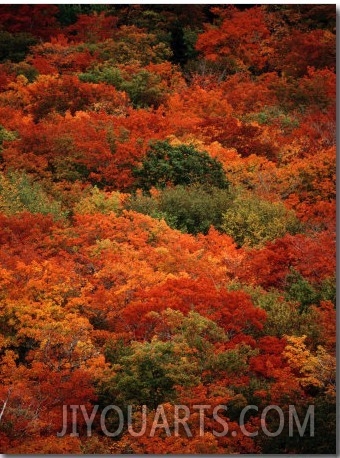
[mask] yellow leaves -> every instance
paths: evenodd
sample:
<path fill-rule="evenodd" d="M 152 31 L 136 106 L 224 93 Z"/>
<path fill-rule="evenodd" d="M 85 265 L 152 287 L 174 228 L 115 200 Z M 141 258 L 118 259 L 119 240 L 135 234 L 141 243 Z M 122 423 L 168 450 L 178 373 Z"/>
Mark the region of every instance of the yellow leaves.
<path fill-rule="evenodd" d="M 324 389 L 330 395 L 335 396 L 335 384 L 336 358 L 328 353 L 321 345 L 318 346 L 316 352 L 312 353 L 306 346 L 305 342 L 307 335 L 301 336 L 286 336 L 287 341 L 288 343 L 283 354 L 293 371 L 298 374 L 301 386 L 305 388 L 310 385 Z"/>
<path fill-rule="evenodd" d="M 4 355 L 3 357 L 2 355 L 0 362 L 2 373 L 6 372 L 8 374 L 16 368 L 16 364 L 17 356 L 12 350 L 7 350 Z"/>
<path fill-rule="evenodd" d="M 229 181 L 235 186 L 245 186 L 250 189 L 254 190 L 260 195 L 265 195 L 274 191 L 277 180 L 276 178 L 277 172 L 277 167 L 273 162 L 263 157 L 252 154 L 246 158 L 242 158 L 238 155 L 234 155 L 234 158 L 230 152 L 226 157 L 225 164 L 225 168 Z"/>
<path fill-rule="evenodd" d="M 90 195 L 83 198 L 75 205 L 74 210 L 76 213 L 85 214 L 94 214 L 99 213 L 108 214 L 112 212 L 116 213 L 120 207 L 120 200 L 118 192 L 106 193 L 100 190 L 95 186 L 91 191 Z"/>
<path fill-rule="evenodd" d="M 16 271 L 17 278 L 24 282 L 14 294 L 10 290 L 3 308 L 2 314 L 6 321 L 6 325 L 1 325 L 0 346 L 5 347 L 10 344 L 15 348 L 21 348 L 25 358 L 29 360 L 41 361 L 51 368 L 60 368 L 67 364 L 71 370 L 78 367 L 98 354 L 90 339 L 92 328 L 87 318 L 82 317 L 72 313 L 68 313 L 67 308 L 62 307 L 69 297 L 74 295 L 75 280 L 66 269 L 68 264 L 61 266 L 51 261 L 45 261 L 40 264 L 36 262 L 27 265 L 22 262 L 18 263 Z M 10 283 L 9 288 L 15 287 Z M 16 290 L 18 285 L 16 281 Z"/>
<path fill-rule="evenodd" d="M 22 279 L 26 278 L 25 288 L 22 292 L 24 297 L 28 298 L 33 301 L 46 303 L 57 305 L 61 305 L 65 303 L 69 297 L 77 295 L 78 289 L 80 287 L 81 279 L 66 262 L 62 266 L 59 260 L 46 260 L 39 263 L 34 261 L 29 266 L 19 262 L 17 266 L 17 271 Z"/>
<path fill-rule="evenodd" d="M 163 282 L 170 277 L 196 277 L 203 274 L 213 276 L 215 281 L 219 284 L 225 280 L 226 271 L 237 261 L 239 254 L 229 237 L 216 233 L 215 239 L 212 235 L 207 238 L 197 238 L 171 230 L 163 221 L 154 220 L 149 217 L 129 211 L 128 218 L 124 218 L 111 215 L 103 218 L 103 227 L 108 228 L 105 232 L 105 238 L 98 237 L 93 245 L 81 249 L 94 258 L 93 262 L 98 263 L 99 259 L 104 257 L 106 261 L 94 274 L 90 279 L 93 286 L 103 285 L 102 293 L 101 308 L 107 310 L 108 302 L 116 298 L 123 305 L 130 294 L 137 290 L 144 289 Z M 86 303 L 88 297 L 92 292 L 84 286 L 81 291 L 85 294 L 82 302 Z M 227 268 L 226 261 L 230 262 Z"/>
<path fill-rule="evenodd" d="M 299 222 L 293 211 L 288 211 L 281 202 L 273 202 L 255 197 L 249 193 L 249 195 L 244 193 L 238 195 L 223 216 L 223 223 L 222 228 L 228 235 L 232 236 L 237 243 L 241 246 L 262 246 L 267 242 L 283 236 L 288 232 L 295 233 L 299 228 Z"/>
<path fill-rule="evenodd" d="M 220 161 L 223 166 L 225 171 L 227 172 L 229 164 L 235 161 L 240 160 L 240 156 L 237 152 L 235 148 L 226 148 L 222 146 L 219 142 L 215 141 L 207 145 L 203 146 L 202 145 L 202 149 L 207 151 L 212 157 Z M 229 179 L 229 173 L 228 175 L 228 181 Z"/>
<path fill-rule="evenodd" d="M 79 317 L 78 315 L 69 313 L 58 321 L 51 322 L 41 326 L 39 338 L 39 348 L 34 351 L 36 361 L 41 361 L 49 367 L 58 369 L 65 368 L 73 370 L 82 366 L 88 361 L 97 356 L 97 351 L 90 339 L 90 333 L 92 327 L 86 318 Z"/>
<path fill-rule="evenodd" d="M 336 358 L 328 353 L 323 346 L 319 345 L 316 353 L 317 365 L 316 369 L 318 378 L 323 384 L 326 390 L 326 393 L 330 395 L 335 398 L 336 396 L 336 387 L 335 383 L 336 379 Z"/>
<path fill-rule="evenodd" d="M 8 86 L 8 90 L 2 93 L 0 97 L 0 101 L 1 105 L 17 108 L 21 108 L 27 104 L 29 100 L 29 93 L 27 88 L 28 84 L 28 79 L 23 75 L 18 75 L 15 82 L 11 82 Z"/>
<path fill-rule="evenodd" d="M 334 146 L 326 149 L 320 149 L 317 154 L 317 161 L 314 152 L 307 154 L 303 158 L 299 157 L 292 159 L 283 167 L 279 168 L 277 173 L 278 179 L 278 191 L 286 197 L 293 193 L 297 193 L 300 199 L 312 203 L 323 200 L 327 201 L 335 198 L 336 162 L 336 150 Z"/>
<path fill-rule="evenodd" d="M 288 343 L 285 350 L 284 354 L 292 368 L 292 369 L 300 371 L 306 364 L 309 360 L 311 356 L 310 351 L 306 347 L 305 342 L 307 335 L 300 336 L 302 337 L 294 336 L 286 336 Z"/>

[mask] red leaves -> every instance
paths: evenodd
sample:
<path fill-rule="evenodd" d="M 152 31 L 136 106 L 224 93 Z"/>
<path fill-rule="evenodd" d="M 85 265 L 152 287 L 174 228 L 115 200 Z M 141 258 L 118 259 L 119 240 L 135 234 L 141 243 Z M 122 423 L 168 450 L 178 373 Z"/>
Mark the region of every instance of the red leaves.
<path fill-rule="evenodd" d="M 213 282 L 207 278 L 200 278 L 199 281 L 186 278 L 183 279 L 169 280 L 163 284 L 155 287 L 147 291 L 137 294 L 134 300 L 124 311 L 122 315 L 123 323 L 132 326 L 135 331 L 141 327 L 144 329 L 147 323 L 152 326 L 152 319 L 150 314 L 147 314 L 151 311 L 160 311 L 170 307 L 170 308 L 186 313 L 193 310 L 214 321 L 227 332 L 228 335 L 232 338 L 240 333 L 251 334 L 254 330 L 262 328 L 266 315 L 264 311 L 254 306 L 247 295 L 242 292 L 229 292 L 222 288 L 218 290 Z"/>
<path fill-rule="evenodd" d="M 79 14 L 76 23 L 68 27 L 67 30 L 68 36 L 74 41 L 81 42 L 90 42 L 90 43 L 103 41 L 112 37 L 116 29 L 118 18 L 110 15 L 105 14 L 105 12 L 97 13 L 96 12 L 90 15 L 84 14 Z"/>
<path fill-rule="evenodd" d="M 275 43 L 276 51 L 272 56 L 277 68 L 283 71 L 287 76 L 301 77 L 307 73 L 308 67 L 323 68 L 334 68 L 335 52 L 335 35 L 327 30 L 322 30 L 319 29 L 306 32 L 295 30 L 291 30 L 287 36 Z"/>
<path fill-rule="evenodd" d="M 247 7 L 183 8 L 124 7 L 98 6 L 4 5 L 0 6 L 1 35 L 0 63 L 0 209 L 8 215 L 29 207 L 33 211 L 52 211 L 63 219 L 23 212 L 11 217 L 0 213 L 0 413 L 6 403 L 1 420 L 0 449 L 7 453 L 186 453 L 259 453 L 268 442 L 243 436 L 236 417 L 246 404 L 277 405 L 316 403 L 331 412 L 328 396 L 333 396 L 336 332 L 333 280 L 335 268 L 335 109 L 334 8 Z M 170 228 L 161 217 L 175 225 L 176 216 L 149 211 L 153 217 L 124 209 L 134 187 L 133 169 L 142 163 L 152 141 L 169 140 L 170 145 L 189 144 L 221 161 L 230 186 L 221 216 L 225 221 L 239 196 L 254 195 L 254 201 L 278 202 L 295 211 L 298 220 L 289 233 L 257 249 L 238 248 L 232 238 L 212 227 L 207 235 L 192 236 Z M 163 437 L 160 427 L 154 437 L 129 438 L 125 430 L 119 440 L 104 439 L 98 427 L 88 439 L 82 415 L 78 419 L 81 437 L 55 438 L 62 427 L 62 404 L 84 405 L 89 413 L 98 396 L 123 405 L 135 388 L 116 400 L 110 398 L 118 370 L 128 392 L 130 367 L 125 361 L 148 361 L 150 350 L 163 349 L 157 361 L 161 373 L 176 384 L 165 407 L 171 418 L 172 403 L 211 404 L 205 415 L 207 431 L 199 436 L 200 417 L 196 411 L 190 422 L 195 437 Z M 215 437 L 212 409 L 220 404 L 229 405 L 225 417 L 235 434 Z M 254 233 L 269 234 L 269 226 L 261 222 L 262 213 L 254 212 Z M 142 209 L 161 201 L 163 192 L 154 188 Z M 247 431 L 257 431 L 261 425 L 259 414 L 245 423 Z M 25 171 L 29 186 L 12 179 L 11 171 Z M 299 444 L 281 440 L 285 453 L 296 452 Z M 183 67 L 173 65 L 179 47 L 183 54 Z M 35 183 L 37 199 L 28 206 Z M 70 26 L 58 26 L 57 15 Z M 41 198 L 45 206 L 33 205 Z"/>
<path fill-rule="evenodd" d="M 91 111 L 101 111 L 112 113 L 121 113 L 127 105 L 127 101 L 125 95 L 117 92 L 114 88 L 109 88 L 106 84 L 81 83 L 76 76 L 70 76 L 66 75 L 62 77 L 44 75 L 38 78 L 37 81 L 27 87 L 28 95 L 28 104 L 27 109 L 29 113 L 33 115 L 36 121 L 53 112 L 64 114 L 68 111 L 73 115 L 78 111 L 90 110 Z"/>
<path fill-rule="evenodd" d="M 0 21 L 4 29 L 12 33 L 25 32 L 45 39 L 50 37 L 58 32 L 58 23 L 55 17 L 58 11 L 57 5 L 0 5 Z"/>
<path fill-rule="evenodd" d="M 240 279 L 262 286 L 267 289 L 271 287 L 282 288 L 290 267 L 292 267 L 301 273 L 303 277 L 312 282 L 319 283 L 324 279 L 333 275 L 335 267 L 334 246 L 334 234 L 325 231 L 310 237 L 300 234 L 294 236 L 288 235 L 274 242 L 268 243 L 265 248 L 249 250 L 244 261 L 244 270 L 240 274 Z"/>
<path fill-rule="evenodd" d="M 32 47 L 30 55 L 27 57 L 27 61 L 37 69 L 40 75 L 57 74 L 69 74 L 83 72 L 97 59 L 88 49 L 80 49 L 76 46 L 68 42 L 67 38 L 63 35 L 59 35 L 55 38 L 51 38 L 51 42 L 45 42 Z"/>
<path fill-rule="evenodd" d="M 270 379 L 274 376 L 274 370 L 282 368 L 286 366 L 286 364 L 282 357 L 282 353 L 285 349 L 286 343 L 285 339 L 279 339 L 275 337 L 270 336 L 266 336 L 260 338 L 257 343 L 258 347 L 260 350 L 260 354 L 251 358 L 250 365 L 250 369 L 256 373 Z"/>
<path fill-rule="evenodd" d="M 207 28 L 205 32 L 199 36 L 196 46 L 199 51 L 203 52 L 206 58 L 213 61 L 221 61 L 231 67 L 233 66 L 241 70 L 247 69 L 250 65 L 260 69 L 265 66 L 267 59 L 267 52 L 266 40 L 269 36 L 269 31 L 266 26 L 262 7 L 250 8 L 242 12 L 230 6 L 227 11 L 223 11 L 223 20 L 221 24 L 218 28 L 212 27 Z"/>

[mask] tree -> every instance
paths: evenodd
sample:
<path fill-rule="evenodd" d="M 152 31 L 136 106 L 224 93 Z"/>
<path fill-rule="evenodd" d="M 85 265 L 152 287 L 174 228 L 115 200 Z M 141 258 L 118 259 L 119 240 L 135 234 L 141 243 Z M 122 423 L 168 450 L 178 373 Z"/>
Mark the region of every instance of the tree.
<path fill-rule="evenodd" d="M 143 194 L 138 194 L 132 197 L 125 203 L 126 208 L 142 213 L 147 214 L 154 218 L 164 219 L 169 226 L 176 229 L 193 234 L 203 233 L 207 234 L 211 226 L 221 230 L 223 214 L 232 202 L 232 194 L 227 189 L 220 189 L 214 186 L 207 188 L 206 185 L 197 184 L 193 184 L 188 186 L 178 186 L 166 188 L 154 196 L 150 196 Z"/>
<path fill-rule="evenodd" d="M 36 68 L 40 75 L 45 74 L 73 74 L 81 71 L 85 71 L 93 61 L 96 61 L 96 56 L 92 54 L 87 47 L 76 45 L 66 37 L 60 34 L 56 37 L 52 37 L 50 41 L 37 44 L 30 48 L 30 54 L 28 55 L 26 60 Z"/>
<path fill-rule="evenodd" d="M 198 151 L 192 146 L 183 145 L 175 146 L 171 146 L 168 141 L 154 143 L 150 148 L 145 159 L 140 167 L 134 170 L 134 175 L 136 179 L 135 187 L 148 190 L 153 186 L 163 188 L 169 185 L 186 185 L 198 183 L 208 186 L 215 186 L 218 188 L 224 189 L 228 187 L 228 182 L 223 171 L 221 164 L 216 160 L 210 157 L 207 153 Z"/>
<path fill-rule="evenodd" d="M 205 454 L 334 452 L 336 424 L 335 371 L 336 342 L 335 181 L 336 138 L 335 11 L 334 5 L 186 5 L 0 5 L 0 451 L 13 454 L 70 453 L 201 453 Z M 120 405 L 126 418 L 128 405 L 133 404 L 133 430 L 141 431 L 144 402 L 147 406 L 147 433 L 135 438 L 125 429 L 114 441 L 100 430 L 100 409 L 93 411 L 94 406 Z M 293 404 L 301 421 L 310 405 L 315 405 L 315 437 L 290 436 L 288 421 L 278 437 L 267 437 L 260 426 L 276 431 L 280 425 L 274 408 L 261 423 L 261 413 L 266 406 L 280 406 L 285 414 Z M 191 415 L 187 422 L 194 437 L 188 437 L 184 428 L 169 437 L 161 426 L 152 437 L 148 435 L 160 402 L 173 433 L 177 405 L 186 405 Z M 62 406 L 83 406 L 95 415 L 91 438 L 83 414 L 67 416 L 68 434 L 77 426 L 79 437 L 56 437 L 63 425 Z M 214 408 L 222 405 L 229 407 L 219 415 L 229 424 L 229 434 L 217 438 L 224 426 L 214 421 Z M 259 435 L 246 438 L 239 423 L 243 408 L 256 405 L 246 414 L 244 428 Z M 108 431 L 115 431 L 119 418 L 110 411 L 106 418 Z M 196 405 L 211 407 L 198 412 Z"/>
<path fill-rule="evenodd" d="M 27 87 L 29 98 L 29 102 L 27 106 L 27 111 L 38 121 L 53 112 L 64 114 L 68 111 L 73 114 L 79 111 L 90 110 L 97 111 L 101 110 L 106 111 L 113 112 L 127 106 L 127 102 L 125 94 L 114 90 L 101 83 L 99 84 L 83 83 L 75 76 L 67 75 L 63 76 L 49 75 L 40 75 L 37 80 Z"/>
<path fill-rule="evenodd" d="M 226 9 L 219 8 L 215 8 L 214 13 L 218 15 L 221 21 L 218 26 L 208 25 L 204 33 L 199 36 L 196 47 L 208 59 L 214 61 L 222 61 L 227 67 L 227 71 L 231 73 L 247 69 L 262 70 L 265 66 L 267 61 L 270 48 L 267 42 L 270 34 L 265 22 L 265 18 L 263 8 L 259 7 L 253 7 L 240 11 L 235 6 L 231 6 Z"/>
<path fill-rule="evenodd" d="M 95 43 L 111 38 L 115 32 L 118 18 L 111 15 L 104 11 L 97 12 L 96 11 L 89 12 L 93 14 L 78 14 L 76 22 L 67 27 L 67 32 L 70 38 L 74 41 L 80 42 Z"/>
<path fill-rule="evenodd" d="M 1 5 L 0 12 L 0 21 L 4 30 L 15 34 L 20 33 L 28 33 L 43 39 L 47 39 L 58 32 L 59 28 L 59 25 L 55 16 L 58 12 L 58 7 L 55 5 Z"/>
<path fill-rule="evenodd" d="M 335 36 L 331 31 L 317 29 L 312 31 L 304 32 L 295 29 L 288 32 L 286 37 L 282 38 L 275 43 L 275 51 L 271 59 L 275 69 L 283 73 L 288 76 L 301 77 L 307 73 L 308 67 L 313 67 L 317 69 L 330 68 L 334 68 L 335 62 Z"/>
<path fill-rule="evenodd" d="M 0 62 L 3 62 L 9 60 L 13 62 L 18 62 L 23 61 L 28 52 L 30 47 L 36 43 L 36 38 L 28 33 L 21 33 L 13 34 L 9 32 L 1 30 L 0 35 Z"/>
<path fill-rule="evenodd" d="M 47 194 L 39 183 L 35 183 L 24 173 L 11 173 L 7 176 L 0 173 L 0 210 L 4 213 L 9 215 L 24 212 L 47 214 L 51 214 L 57 219 L 66 217 L 66 213 L 62 208 L 59 202 L 55 201 L 52 197 Z"/>
<path fill-rule="evenodd" d="M 283 236 L 287 233 L 296 233 L 301 227 L 298 220 L 292 211 L 287 210 L 281 202 L 271 202 L 254 197 L 250 197 L 239 195 L 231 204 L 223 216 L 222 228 L 228 235 L 232 236 L 239 246 L 247 245 L 248 246 L 261 246 L 267 242 Z"/>

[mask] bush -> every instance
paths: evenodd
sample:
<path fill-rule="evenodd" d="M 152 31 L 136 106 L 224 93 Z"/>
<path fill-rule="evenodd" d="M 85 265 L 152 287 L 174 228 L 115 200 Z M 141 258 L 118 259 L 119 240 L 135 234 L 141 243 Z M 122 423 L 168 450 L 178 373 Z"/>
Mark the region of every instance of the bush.
<path fill-rule="evenodd" d="M 17 137 L 17 133 L 13 131 L 10 131 L 6 129 L 0 124 L 0 153 L 2 152 L 3 146 L 3 142 L 6 141 L 12 141 L 16 139 Z"/>
<path fill-rule="evenodd" d="M 285 294 L 285 299 L 289 301 L 299 302 L 299 311 L 301 313 L 309 309 L 311 305 L 319 305 L 321 301 L 332 301 L 335 305 L 336 297 L 336 282 L 334 278 L 328 277 L 319 284 L 312 284 L 297 271 L 292 268 L 286 277 Z"/>
<path fill-rule="evenodd" d="M 135 108 L 144 108 L 152 106 L 156 108 L 165 101 L 165 89 L 162 85 L 160 76 L 142 69 L 141 71 L 134 75 L 130 81 L 124 81 L 121 85 L 120 89 L 125 91 L 129 96 L 132 103 Z"/>

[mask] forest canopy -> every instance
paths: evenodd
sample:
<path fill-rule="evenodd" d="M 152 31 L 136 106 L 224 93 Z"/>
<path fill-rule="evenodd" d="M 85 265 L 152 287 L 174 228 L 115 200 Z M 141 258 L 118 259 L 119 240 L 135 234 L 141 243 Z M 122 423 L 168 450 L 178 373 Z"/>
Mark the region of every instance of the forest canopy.
<path fill-rule="evenodd" d="M 335 5 L 217 5 L 15 4 L 0 6 L 0 452 L 7 454 L 289 454 L 336 453 L 336 429 L 335 179 L 336 145 Z M 314 434 L 282 424 L 274 408 L 263 417 L 266 408 L 273 405 L 282 411 L 313 422 Z M 131 414 L 135 430 L 140 431 L 146 408 L 147 433 L 132 435 L 127 423 L 113 436 L 122 419 Z M 183 405 L 179 433 L 173 425 L 177 407 Z M 160 425 L 150 435 L 150 421 L 157 418 Z M 228 409 L 219 411 L 220 423 L 216 425 L 214 414 L 222 404 Z M 198 412 L 193 406 L 210 406 Z M 164 426 L 164 417 L 169 421 L 169 431 Z M 222 434 L 226 423 L 230 432 Z"/>

